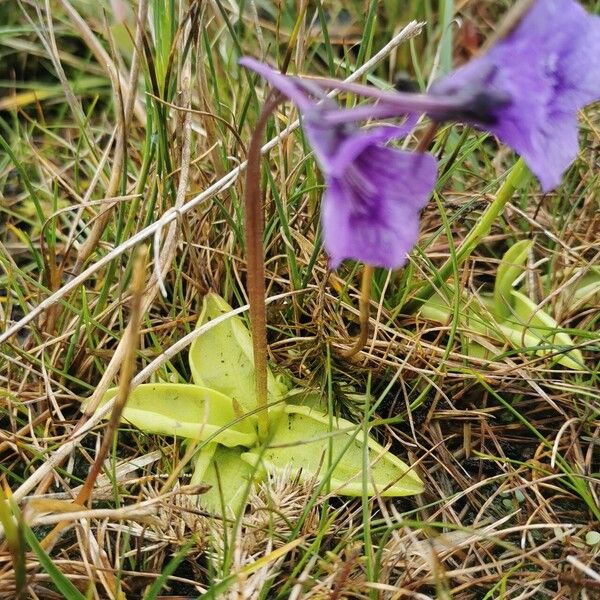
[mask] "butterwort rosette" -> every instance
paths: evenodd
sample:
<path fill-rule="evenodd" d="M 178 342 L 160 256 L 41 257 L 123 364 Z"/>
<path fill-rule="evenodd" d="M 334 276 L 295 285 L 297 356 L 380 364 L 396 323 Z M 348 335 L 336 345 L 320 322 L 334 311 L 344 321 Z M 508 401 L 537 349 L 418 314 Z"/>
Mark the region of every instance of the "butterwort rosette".
<path fill-rule="evenodd" d="M 414 127 L 415 119 L 410 116 L 402 126 L 384 126 L 362 129 L 352 122 L 335 123 L 327 117 L 344 111 L 326 97 L 319 98 L 320 90 L 308 81 L 282 75 L 263 63 L 247 57 L 240 60 L 240 64 L 260 74 L 275 88 L 295 103 L 301 112 L 304 130 L 325 177 L 326 188 L 322 203 L 322 221 L 324 245 L 329 255 L 331 268 L 337 268 L 344 259 L 354 259 L 373 266 L 395 269 L 404 265 L 418 238 L 420 210 L 426 205 L 435 185 L 437 174 L 436 158 L 428 154 L 403 151 L 385 146 L 389 141 L 403 137 Z"/>
<path fill-rule="evenodd" d="M 577 111 L 600 97 L 600 17 L 589 14 L 574 0 L 536 0 L 513 29 L 486 53 L 445 76 L 431 87 L 431 94 L 447 98 L 468 92 L 473 98 L 481 97 L 483 105 L 471 104 L 474 113 L 455 114 L 453 118 L 472 123 L 491 132 L 521 155 L 539 180 L 544 191 L 551 190 L 558 185 L 564 172 L 577 156 L 578 148 Z M 489 98 L 497 99 L 493 106 L 484 106 Z"/>

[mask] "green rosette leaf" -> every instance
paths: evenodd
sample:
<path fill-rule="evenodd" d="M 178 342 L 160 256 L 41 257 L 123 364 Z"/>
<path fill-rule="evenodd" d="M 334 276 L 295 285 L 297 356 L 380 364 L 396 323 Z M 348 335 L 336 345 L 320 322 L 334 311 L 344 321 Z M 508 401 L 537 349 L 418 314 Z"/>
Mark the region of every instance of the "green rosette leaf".
<path fill-rule="evenodd" d="M 208 444 L 197 453 L 194 463 L 194 471 L 191 481 L 193 485 L 204 483 L 211 486 L 209 490 L 199 496 L 199 504 L 206 510 L 216 514 L 222 515 L 225 508 L 225 516 L 233 517 L 239 515 L 246 505 L 251 482 L 256 480 L 256 469 L 246 461 L 242 459 L 242 454 L 245 449 L 237 448 L 228 448 L 215 444 Z"/>
<path fill-rule="evenodd" d="M 247 419 L 238 420 L 232 400 L 219 392 L 209 388 L 188 384 L 155 383 L 139 385 L 131 392 L 121 418 L 122 422 L 128 422 L 144 432 L 202 440 L 210 439 L 226 446 L 234 446 L 239 445 L 250 446 L 256 442 L 256 431 Z M 112 388 L 105 393 L 101 405 L 115 397 L 117 393 L 117 388 Z"/>
<path fill-rule="evenodd" d="M 498 269 L 495 283 L 493 296 L 495 317 L 500 320 L 505 319 L 512 313 L 511 309 L 513 305 L 511 293 L 515 280 L 522 274 L 528 254 L 533 244 L 531 240 L 521 240 L 513 245 L 504 255 Z"/>
<path fill-rule="evenodd" d="M 267 448 L 262 454 L 247 452 L 241 456 L 255 467 L 261 465 L 271 473 L 288 472 L 295 476 L 298 472 L 301 480 L 320 480 L 329 473 L 329 483 L 331 492 L 338 495 L 359 496 L 363 495 L 363 473 L 364 449 L 361 430 L 357 433 L 357 425 L 340 418 L 334 418 L 330 425 L 328 416 L 305 406 L 294 406 L 288 405 L 273 427 L 271 439 Z M 418 494 L 423 491 L 423 484 L 413 469 L 388 451 L 373 439 L 368 439 L 368 467 L 366 492 L 370 496 L 377 494 L 383 496 L 404 496 Z"/>
<path fill-rule="evenodd" d="M 544 356 L 551 353 L 560 352 L 555 359 L 558 364 L 570 369 L 578 370 L 583 368 L 583 356 L 567 333 L 563 331 L 552 317 L 522 293 L 511 289 L 510 299 L 507 303 L 511 311 L 506 319 L 496 321 L 486 306 L 491 305 L 490 298 L 483 296 L 482 301 L 485 306 L 467 297 L 466 293 L 462 294 L 459 315 L 459 324 L 466 341 L 463 345 L 463 350 L 467 355 L 491 360 L 496 356 L 503 354 L 503 349 L 496 344 L 508 344 L 519 352 L 532 352 L 539 356 Z M 445 325 L 451 321 L 453 313 L 452 301 L 437 292 L 421 306 L 421 313 L 425 318 Z M 492 344 L 488 343 L 482 346 L 483 340 L 491 340 Z"/>
<path fill-rule="evenodd" d="M 546 312 L 538 307 L 532 300 L 522 293 L 512 289 L 513 304 L 514 310 L 512 315 L 507 320 L 506 325 L 523 330 L 539 339 L 538 343 L 549 344 L 555 348 L 540 350 L 540 354 L 561 351 L 565 353 L 556 357 L 557 362 L 566 367 L 577 370 L 583 368 L 584 364 L 583 356 L 580 350 L 574 347 L 574 343 L 571 337 L 561 329 L 557 322 Z"/>
<path fill-rule="evenodd" d="M 255 375 L 251 334 L 238 316 L 232 316 L 194 340 L 189 350 L 189 361 L 193 380 L 196 384 L 212 388 L 230 397 L 243 413 L 256 410 Z M 234 310 L 216 293 L 210 293 L 205 296 L 202 310 L 197 327 L 201 327 L 212 320 Z M 268 374 L 268 390 L 270 402 L 281 399 L 287 391 L 287 387 L 277 380 L 269 369 Z"/>

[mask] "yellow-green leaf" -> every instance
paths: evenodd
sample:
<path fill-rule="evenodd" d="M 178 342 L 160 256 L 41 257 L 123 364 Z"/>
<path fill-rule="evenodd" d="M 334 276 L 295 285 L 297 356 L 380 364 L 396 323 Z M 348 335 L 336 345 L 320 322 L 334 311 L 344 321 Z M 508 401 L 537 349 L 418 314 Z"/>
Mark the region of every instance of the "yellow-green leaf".
<path fill-rule="evenodd" d="M 459 312 L 459 323 L 467 340 L 463 349 L 468 355 L 491 359 L 504 351 L 499 347 L 495 353 L 483 348 L 472 341 L 482 336 L 503 344 L 508 341 L 512 347 L 521 352 L 530 350 L 540 357 L 559 350 L 572 349 L 556 356 L 556 362 L 570 369 L 582 369 L 583 357 L 580 351 L 573 347 L 574 343 L 568 334 L 562 331 L 554 319 L 547 313 L 540 309 L 528 298 L 515 290 L 510 290 L 511 299 L 508 303 L 512 311 L 508 318 L 496 321 L 483 305 L 468 300 L 465 293 L 461 299 L 462 306 Z M 421 308 L 421 313 L 425 318 L 444 324 L 450 323 L 453 314 L 451 303 L 438 293 L 429 298 Z M 556 346 L 556 350 L 545 347 L 551 344 Z M 484 304 L 488 304 L 483 296 Z"/>
<path fill-rule="evenodd" d="M 256 469 L 241 458 L 243 448 L 228 448 L 215 444 L 209 444 L 200 450 L 196 456 L 193 476 L 191 481 L 193 485 L 203 483 L 210 485 L 210 489 L 199 496 L 199 504 L 208 511 L 221 515 L 225 506 L 225 516 L 236 516 L 244 507 L 247 500 L 249 488 L 249 482 L 256 478 Z"/>
<path fill-rule="evenodd" d="M 511 292 L 514 281 L 520 276 L 524 269 L 524 265 L 533 242 L 529 240 L 521 240 L 513 245 L 504 255 L 498 269 L 494 289 L 494 314 L 497 319 L 505 319 L 511 314 L 512 300 Z"/>
<path fill-rule="evenodd" d="M 557 307 L 565 308 L 570 312 L 596 306 L 600 298 L 600 267 L 590 267 L 585 269 L 585 274 L 572 283 L 565 287 L 561 285 L 561 291 L 558 297 Z M 564 273 L 552 274 L 552 278 L 555 278 L 557 282 L 564 278 L 569 279 L 575 275 L 582 272 L 583 268 Z M 546 284 L 550 284 L 550 276 L 548 275 L 542 278 Z"/>
<path fill-rule="evenodd" d="M 541 354 L 568 349 L 564 354 L 557 356 L 557 362 L 569 368 L 576 369 L 581 369 L 584 363 L 583 356 L 580 350 L 574 347 L 574 343 L 570 336 L 562 330 L 558 324 L 550 315 L 540 308 L 529 298 L 520 292 L 512 290 L 514 312 L 512 316 L 507 319 L 507 324 L 514 324 L 522 327 L 539 338 L 540 342 L 549 344 L 556 347 L 556 351 L 552 349 L 541 351 Z"/>
<path fill-rule="evenodd" d="M 139 385 L 131 392 L 122 415 L 122 421 L 130 423 L 145 432 L 203 440 L 210 438 L 227 446 L 243 445 L 250 446 L 256 441 L 256 435 L 253 425 L 246 418 L 236 422 L 237 417 L 231 399 L 214 390 L 204 387 L 187 384 L 156 383 Z M 102 404 L 115 397 L 118 389 L 112 387 L 103 397 Z"/>
<path fill-rule="evenodd" d="M 229 397 L 242 408 L 244 413 L 256 409 L 255 378 L 252 343 L 250 333 L 238 316 L 232 316 L 194 340 L 190 348 L 189 359 L 192 376 L 195 383 L 217 390 Z M 198 323 L 199 328 L 214 319 L 232 311 L 231 307 L 218 294 L 210 293 L 205 296 L 202 310 Z M 269 401 L 279 400 L 288 390 L 273 375 L 269 369 L 268 376 Z"/>
<path fill-rule="evenodd" d="M 363 454 L 362 431 L 353 438 L 358 426 L 342 418 L 334 418 L 331 427 L 328 416 L 304 406 L 287 406 L 274 427 L 269 446 L 262 455 L 262 462 L 267 471 L 299 473 L 302 480 L 320 479 L 328 472 L 328 465 L 334 465 L 330 478 L 330 492 L 340 495 L 359 496 L 363 494 Z M 367 475 L 367 495 L 402 496 L 418 494 L 423 491 L 423 485 L 416 473 L 406 464 L 370 437 L 368 443 L 368 457 L 369 471 Z M 261 456 L 254 452 L 246 452 L 241 456 L 253 465 L 259 465 Z"/>

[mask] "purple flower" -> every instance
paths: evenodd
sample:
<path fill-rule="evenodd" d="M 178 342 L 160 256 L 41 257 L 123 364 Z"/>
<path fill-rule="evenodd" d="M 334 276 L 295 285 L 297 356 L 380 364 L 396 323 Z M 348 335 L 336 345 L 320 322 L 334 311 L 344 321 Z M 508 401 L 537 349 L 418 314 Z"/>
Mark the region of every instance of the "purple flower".
<path fill-rule="evenodd" d="M 437 176 L 437 166 L 435 158 L 427 154 L 406 152 L 386 147 L 385 142 L 405 136 L 416 122 L 410 117 L 403 126 L 388 126 L 360 129 L 353 123 L 330 123 L 326 117 L 344 111 L 326 97 L 317 103 L 310 95 L 320 95 L 320 90 L 309 82 L 286 76 L 253 59 L 245 57 L 239 63 L 256 72 L 297 105 L 302 114 L 304 130 L 326 179 L 326 189 L 322 203 L 322 220 L 324 244 L 330 256 L 332 268 L 337 268 L 344 259 L 360 260 L 369 265 L 395 269 L 405 264 L 407 255 L 416 243 L 419 230 L 419 214 L 431 195 Z"/>
<path fill-rule="evenodd" d="M 473 60 L 435 83 L 430 90 L 432 94 L 447 97 L 467 92 L 476 97 L 480 91 L 483 105 L 490 96 L 507 100 L 490 107 L 480 106 L 480 113 L 487 113 L 487 119 L 482 119 L 476 114 L 467 112 L 452 117 L 469 122 L 493 133 L 521 155 L 538 178 L 545 192 L 559 185 L 563 173 L 578 154 L 577 123 L 577 110 L 600 97 L 600 17 L 589 15 L 578 3 L 571 0 L 537 0 L 513 30 L 481 57 Z"/>

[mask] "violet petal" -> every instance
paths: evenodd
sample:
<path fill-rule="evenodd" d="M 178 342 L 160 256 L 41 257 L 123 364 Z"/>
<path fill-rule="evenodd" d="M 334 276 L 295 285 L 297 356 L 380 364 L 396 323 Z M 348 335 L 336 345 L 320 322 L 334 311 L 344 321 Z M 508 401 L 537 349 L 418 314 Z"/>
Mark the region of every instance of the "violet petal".
<path fill-rule="evenodd" d="M 439 95 L 455 95 L 469 89 L 510 98 L 509 102 L 495 108 L 488 124 L 474 118 L 465 120 L 491 132 L 521 154 L 531 169 L 539 179 L 543 190 L 547 191 L 557 186 L 564 172 L 578 155 L 576 111 L 600 97 L 600 17 L 589 15 L 575 0 L 537 0 L 515 29 L 480 58 L 471 61 L 434 84 L 430 92 Z"/>
<path fill-rule="evenodd" d="M 426 205 L 436 181 L 437 167 L 435 158 L 431 155 L 406 152 L 380 146 L 368 146 L 340 176 L 330 174 L 327 179 L 327 190 L 324 196 L 322 214 L 324 245 L 330 255 L 332 268 L 337 268 L 344 259 L 360 260 L 370 265 L 393 269 L 403 266 L 418 237 L 420 216 L 420 210 Z"/>

